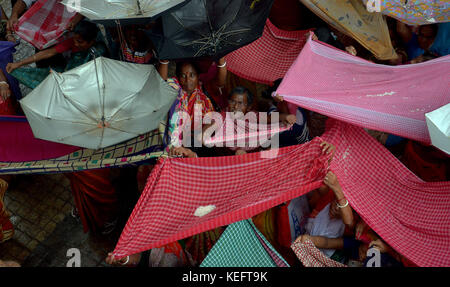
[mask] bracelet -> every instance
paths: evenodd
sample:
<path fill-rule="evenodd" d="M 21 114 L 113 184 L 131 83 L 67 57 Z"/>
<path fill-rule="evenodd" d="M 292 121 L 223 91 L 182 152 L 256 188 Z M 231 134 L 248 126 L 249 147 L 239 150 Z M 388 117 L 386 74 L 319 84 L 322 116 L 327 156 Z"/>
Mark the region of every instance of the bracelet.
<path fill-rule="evenodd" d="M 119 263 L 122 265 L 126 265 L 129 261 L 130 258 L 131 257 L 127 256 L 127 260 L 123 263 Z"/>
<path fill-rule="evenodd" d="M 340 204 L 336 202 L 337 207 L 342 209 L 343 208 L 347 207 L 349 203 L 347 199 L 346 200 L 346 204 L 341 206 L 342 205 L 338 205 Z"/>
<path fill-rule="evenodd" d="M 218 68 L 222 68 L 226 66 L 227 62 L 225 60 L 224 64 L 220 65 L 217 65 Z"/>
<path fill-rule="evenodd" d="M 159 61 L 160 64 L 165 65 L 169 64 L 169 61 L 163 62 Z"/>
<path fill-rule="evenodd" d="M 0 84 L 7 84 L 5 85 L 9 87 L 9 84 L 5 81 L 0 81 Z"/>

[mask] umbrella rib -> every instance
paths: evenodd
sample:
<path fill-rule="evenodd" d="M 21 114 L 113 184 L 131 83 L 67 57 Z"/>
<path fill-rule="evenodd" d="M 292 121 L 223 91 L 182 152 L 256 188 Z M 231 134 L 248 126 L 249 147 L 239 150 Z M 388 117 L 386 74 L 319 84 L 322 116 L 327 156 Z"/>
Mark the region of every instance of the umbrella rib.
<path fill-rule="evenodd" d="M 185 26 L 177 16 L 173 13 L 171 13 L 171 14 L 180 25 L 185 29 L 193 32 L 203 37 L 208 38 L 208 36 L 201 33 L 191 28 Z"/>
<path fill-rule="evenodd" d="M 65 99 L 69 101 L 73 106 L 88 118 L 95 122 L 99 121 L 98 120 L 90 115 L 85 111 L 78 106 L 71 98 L 66 95 L 61 91 L 61 92 Z"/>
<path fill-rule="evenodd" d="M 122 130 L 118 128 L 111 126 L 108 127 L 108 128 L 118 131 L 130 134 L 135 136 L 139 136 L 139 134 L 133 133 L 128 131 Z"/>
<path fill-rule="evenodd" d="M 84 134 L 88 133 L 97 129 L 99 128 L 97 127 L 87 130 L 83 131 L 79 133 L 64 137 L 59 139 L 59 141 L 63 141 L 69 138 L 70 138 Z"/>
<path fill-rule="evenodd" d="M 118 113 L 122 110 L 131 103 L 127 103 L 127 104 L 122 105 L 114 114 L 109 117 L 108 121 L 110 121 L 114 119 Z M 138 95 L 136 94 L 135 93 L 134 98 Z"/>
<path fill-rule="evenodd" d="M 208 22 L 210 30 L 211 35 L 212 34 L 214 33 L 210 19 L 206 5 L 206 4 L 205 0 L 203 0 L 204 10 L 205 8 L 205 13 L 207 17 Z"/>

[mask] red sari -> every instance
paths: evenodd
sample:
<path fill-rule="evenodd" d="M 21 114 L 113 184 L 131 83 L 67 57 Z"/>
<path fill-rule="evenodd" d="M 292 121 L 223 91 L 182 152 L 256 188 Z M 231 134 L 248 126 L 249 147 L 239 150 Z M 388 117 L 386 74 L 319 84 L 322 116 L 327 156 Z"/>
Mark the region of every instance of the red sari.
<path fill-rule="evenodd" d="M 96 170 L 76 172 L 65 175 L 70 179 L 72 192 L 75 204 L 78 210 L 79 215 L 82 222 L 85 234 L 89 229 L 93 232 L 101 231 L 105 224 L 107 222 L 114 218 L 118 211 L 118 199 L 114 188 L 109 178 L 110 176 L 110 169 L 100 169 Z"/>

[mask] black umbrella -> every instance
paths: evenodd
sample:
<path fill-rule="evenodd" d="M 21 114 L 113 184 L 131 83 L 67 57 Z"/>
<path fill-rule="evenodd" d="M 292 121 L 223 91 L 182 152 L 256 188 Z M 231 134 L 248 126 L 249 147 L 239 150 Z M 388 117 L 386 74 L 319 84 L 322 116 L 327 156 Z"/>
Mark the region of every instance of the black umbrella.
<path fill-rule="evenodd" d="M 154 45 L 159 59 L 179 59 L 208 57 L 219 58 L 259 38 L 262 34 L 264 26 L 274 0 L 191 0 L 188 4 L 170 13 L 167 13 L 160 18 L 155 27 L 147 32 Z"/>

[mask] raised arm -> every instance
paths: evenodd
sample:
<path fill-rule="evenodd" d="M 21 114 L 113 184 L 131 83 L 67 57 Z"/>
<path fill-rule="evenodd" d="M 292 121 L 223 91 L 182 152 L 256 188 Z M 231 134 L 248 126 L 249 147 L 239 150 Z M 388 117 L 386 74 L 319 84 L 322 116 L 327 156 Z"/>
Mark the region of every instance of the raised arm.
<path fill-rule="evenodd" d="M 17 24 L 19 16 L 24 12 L 27 7 L 26 3 L 22 0 L 18 0 L 15 4 L 12 9 L 11 15 L 7 23 L 7 30 L 9 31 L 13 31 L 14 29 L 14 25 Z"/>
<path fill-rule="evenodd" d="M 336 199 L 336 205 L 340 213 L 342 219 L 345 225 L 350 226 L 348 227 L 353 228 L 354 224 L 353 211 L 343 193 L 340 185 L 338 181 L 337 177 L 333 172 L 329 171 L 325 177 L 324 184 L 328 186 L 334 192 Z"/>
<path fill-rule="evenodd" d="M 159 63 L 158 69 L 158 73 L 159 73 L 162 79 L 166 81 L 168 78 L 168 69 L 169 61 L 160 60 Z"/>
<path fill-rule="evenodd" d="M 226 82 L 227 73 L 226 62 L 224 57 L 223 57 L 217 61 L 217 69 L 218 69 L 216 77 L 216 82 L 218 87 L 221 88 L 225 86 Z"/>
<path fill-rule="evenodd" d="M 57 50 L 53 47 L 39 52 L 34 55 L 22 60 L 22 61 L 17 62 L 13 63 L 8 63 L 6 67 L 6 72 L 10 73 L 14 70 L 21 67 L 22 66 L 36 62 L 45 59 L 47 59 L 57 54 Z"/>

